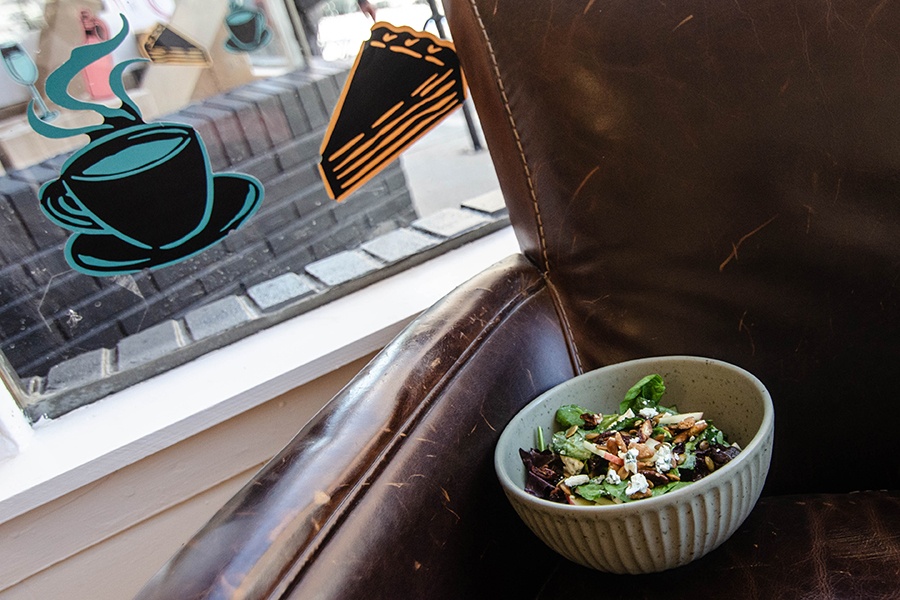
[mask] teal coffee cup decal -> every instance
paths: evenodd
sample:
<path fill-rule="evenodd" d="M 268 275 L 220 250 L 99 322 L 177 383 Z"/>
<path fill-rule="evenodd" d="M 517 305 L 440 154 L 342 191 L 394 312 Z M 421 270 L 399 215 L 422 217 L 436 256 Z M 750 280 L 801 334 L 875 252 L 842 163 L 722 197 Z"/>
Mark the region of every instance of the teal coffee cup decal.
<path fill-rule="evenodd" d="M 271 40 L 272 34 L 269 28 L 264 14 L 256 7 L 248 8 L 240 1 L 231 1 L 230 6 L 230 12 L 226 15 L 225 25 L 230 37 L 225 41 L 225 48 L 231 52 L 252 52 L 268 44 Z"/>
<path fill-rule="evenodd" d="M 103 124 L 75 130 L 60 129 L 42 122 L 29 106 L 29 120 L 34 130 L 50 138 L 86 133 L 92 140 L 66 160 L 58 178 L 45 184 L 40 191 L 41 209 L 52 222 L 74 232 L 65 245 L 66 261 L 75 269 L 89 275 L 120 275 L 178 263 L 210 247 L 246 222 L 257 211 L 265 193 L 258 179 L 239 173 L 212 174 L 205 145 L 193 127 L 178 123 L 145 123 L 121 83 L 121 74 L 128 62 L 115 67 L 109 81 L 123 106 L 114 108 L 82 102 L 70 97 L 64 89 L 71 77 L 97 56 L 84 50 L 96 49 L 111 52 L 127 34 L 129 24 L 123 15 L 123 31 L 109 42 L 76 48 L 68 61 L 47 78 L 47 96 L 64 108 L 96 110 L 104 116 Z"/>

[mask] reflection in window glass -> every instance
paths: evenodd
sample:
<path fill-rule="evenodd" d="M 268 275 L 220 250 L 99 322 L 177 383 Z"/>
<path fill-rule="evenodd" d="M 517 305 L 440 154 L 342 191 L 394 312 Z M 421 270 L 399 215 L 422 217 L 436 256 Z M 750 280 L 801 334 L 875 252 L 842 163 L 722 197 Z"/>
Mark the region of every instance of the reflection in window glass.
<path fill-rule="evenodd" d="M 319 146 L 357 50 L 372 21 L 356 9 L 326 3 L 315 41 L 298 34 L 294 1 L 258 0 L 177 3 L 172 0 L 0 1 L 0 43 L 5 64 L 0 76 L 0 367 L 29 418 L 54 417 L 319 304 L 504 224 L 505 216 L 487 153 L 474 151 L 469 125 L 459 111 L 341 204 L 328 199 L 317 170 Z M 102 48 L 122 32 L 122 14 L 130 25 L 116 49 L 73 74 L 62 97 L 50 75 L 75 54 Z M 431 14 L 428 4 L 398 1 L 373 3 L 379 18 L 421 29 Z M 121 88 L 110 84 L 109 74 L 125 63 Z M 303 60 L 303 43 L 315 45 L 316 56 Z"/>

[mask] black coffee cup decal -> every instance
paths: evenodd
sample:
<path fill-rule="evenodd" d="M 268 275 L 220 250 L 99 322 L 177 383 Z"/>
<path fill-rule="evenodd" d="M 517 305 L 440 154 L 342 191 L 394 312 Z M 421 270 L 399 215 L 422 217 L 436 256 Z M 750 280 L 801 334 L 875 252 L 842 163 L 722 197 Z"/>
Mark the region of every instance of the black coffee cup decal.
<path fill-rule="evenodd" d="M 272 33 L 268 27 L 265 15 L 256 7 L 247 8 L 241 0 L 230 0 L 229 5 L 230 11 L 225 18 L 225 25 L 230 37 L 224 44 L 226 49 L 231 52 L 252 52 L 261 48 L 271 41 Z"/>
<path fill-rule="evenodd" d="M 122 82 L 122 73 L 129 64 L 143 59 L 128 60 L 115 66 L 110 75 L 110 86 L 122 104 L 118 108 L 79 101 L 65 91 L 72 78 L 87 65 L 113 51 L 128 34 L 128 20 L 122 15 L 123 27 L 119 34 L 107 41 L 73 49 L 69 59 L 49 76 L 45 87 L 47 96 L 62 108 L 97 111 L 104 117 L 101 124 L 75 129 L 65 129 L 44 123 L 34 111 L 33 101 L 28 108 L 29 123 L 36 132 L 52 139 L 86 133 L 91 141 L 71 156 L 62 167 L 60 176 L 40 189 L 41 210 L 55 224 L 74 232 L 65 246 L 65 259 L 74 269 L 92 276 L 114 276 L 162 267 L 186 260 L 224 239 L 227 234 L 243 225 L 259 208 L 265 191 L 258 179 L 241 173 L 212 173 L 206 148 L 198 133 L 188 125 L 168 122 L 145 123 L 136 104 L 129 98 Z"/>

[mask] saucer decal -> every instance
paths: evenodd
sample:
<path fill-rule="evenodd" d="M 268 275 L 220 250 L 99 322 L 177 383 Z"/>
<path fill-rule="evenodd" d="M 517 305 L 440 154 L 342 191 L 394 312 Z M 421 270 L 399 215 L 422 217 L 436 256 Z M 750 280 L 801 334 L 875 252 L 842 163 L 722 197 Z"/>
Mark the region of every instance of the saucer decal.
<path fill-rule="evenodd" d="M 225 16 L 225 26 L 229 36 L 224 45 L 227 51 L 235 53 L 255 51 L 265 46 L 271 41 L 272 33 L 268 27 L 264 13 L 257 7 L 245 7 L 244 0 L 230 0 L 229 5 L 230 12 Z"/>
<path fill-rule="evenodd" d="M 145 123 L 136 104 L 127 94 L 121 79 L 127 65 L 144 59 L 128 60 L 113 67 L 108 83 L 122 105 L 115 107 L 81 101 L 67 94 L 68 83 L 86 66 L 111 53 L 128 34 L 128 20 L 122 15 L 123 27 L 111 40 L 74 48 L 69 59 L 46 78 L 46 96 L 64 109 L 97 111 L 103 118 L 103 123 L 75 129 L 65 129 L 42 122 L 31 101 L 28 108 L 29 125 L 38 133 L 51 139 L 86 134 L 91 141 L 65 161 L 59 177 L 43 185 L 40 191 L 41 210 L 52 222 L 75 233 L 66 241 L 65 260 L 77 271 L 93 276 L 118 276 L 181 262 L 221 241 L 228 233 L 244 224 L 257 211 L 265 193 L 258 179 L 239 173 L 212 174 L 206 148 L 198 133 L 189 125 L 167 122 Z"/>
<path fill-rule="evenodd" d="M 320 173 L 330 196 L 338 201 L 343 199 L 378 173 L 407 148 L 462 104 L 466 96 L 466 86 L 454 45 L 429 33 L 380 22 L 372 26 L 370 39 L 362 45 L 329 124 L 321 149 Z"/>

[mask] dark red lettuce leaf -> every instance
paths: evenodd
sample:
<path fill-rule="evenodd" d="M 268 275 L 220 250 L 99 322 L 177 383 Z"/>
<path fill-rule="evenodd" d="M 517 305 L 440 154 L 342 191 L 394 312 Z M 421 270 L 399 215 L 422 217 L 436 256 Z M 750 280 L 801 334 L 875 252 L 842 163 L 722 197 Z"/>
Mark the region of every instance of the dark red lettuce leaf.
<path fill-rule="evenodd" d="M 563 465 L 561 460 L 549 450 L 541 451 L 533 449 L 529 451 L 519 449 L 520 456 L 526 468 L 526 480 L 525 491 L 540 498 L 551 500 L 557 500 L 561 493 L 557 488 L 557 482 L 563 477 Z"/>

